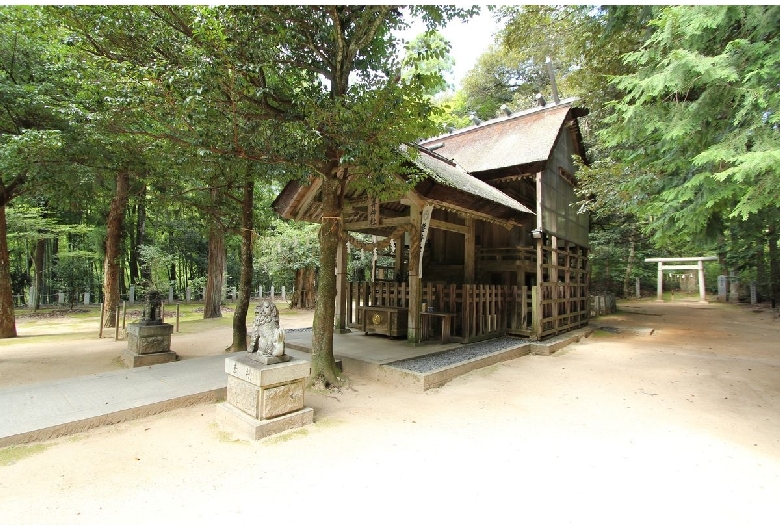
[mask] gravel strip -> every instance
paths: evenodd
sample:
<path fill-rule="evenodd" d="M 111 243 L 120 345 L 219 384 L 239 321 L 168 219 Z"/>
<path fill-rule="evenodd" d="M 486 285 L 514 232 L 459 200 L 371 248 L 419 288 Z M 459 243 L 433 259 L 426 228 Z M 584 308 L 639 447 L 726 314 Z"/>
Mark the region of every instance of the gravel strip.
<path fill-rule="evenodd" d="M 421 357 L 393 362 L 388 365 L 419 373 L 425 373 L 432 372 L 445 367 L 480 357 L 513 347 L 517 347 L 528 342 L 529 340 L 511 337 L 504 337 L 466 345 L 443 352 L 428 355 Z"/>

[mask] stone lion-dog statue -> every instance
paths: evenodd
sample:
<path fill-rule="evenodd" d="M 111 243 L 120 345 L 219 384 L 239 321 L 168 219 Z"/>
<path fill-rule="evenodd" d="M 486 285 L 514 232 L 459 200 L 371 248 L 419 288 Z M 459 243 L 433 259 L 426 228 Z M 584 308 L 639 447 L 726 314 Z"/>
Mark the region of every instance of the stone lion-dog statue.
<path fill-rule="evenodd" d="M 247 347 L 247 352 L 250 358 L 268 364 L 290 360 L 285 353 L 285 335 L 284 330 L 280 328 L 278 309 L 270 299 L 263 299 L 256 307 L 250 340 Z"/>

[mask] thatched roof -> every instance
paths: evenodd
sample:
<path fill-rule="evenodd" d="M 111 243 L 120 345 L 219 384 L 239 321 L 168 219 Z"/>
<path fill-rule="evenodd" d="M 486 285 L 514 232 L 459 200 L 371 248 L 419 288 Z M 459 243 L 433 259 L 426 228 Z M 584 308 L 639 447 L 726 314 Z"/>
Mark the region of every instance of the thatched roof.
<path fill-rule="evenodd" d="M 432 138 L 423 141 L 420 145 L 430 149 L 435 147 L 435 153 L 455 162 L 467 172 L 472 174 L 505 168 L 526 166 L 548 160 L 561 129 L 574 118 L 586 115 L 587 109 L 573 108 L 574 97 L 559 103 L 525 110 Z"/>

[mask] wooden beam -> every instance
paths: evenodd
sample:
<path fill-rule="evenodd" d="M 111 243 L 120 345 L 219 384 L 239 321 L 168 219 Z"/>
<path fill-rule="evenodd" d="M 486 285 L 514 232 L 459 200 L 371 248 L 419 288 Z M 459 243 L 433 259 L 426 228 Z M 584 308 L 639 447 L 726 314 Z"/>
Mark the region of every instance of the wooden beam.
<path fill-rule="evenodd" d="M 425 204 L 427 199 L 415 191 L 411 189 L 404 198 L 399 201 L 402 204 L 409 206 L 413 205 L 422 208 Z"/>
<path fill-rule="evenodd" d="M 709 261 L 717 261 L 719 257 L 715 256 L 710 256 L 708 257 L 698 257 L 676 258 L 647 258 L 643 261 L 650 263 L 651 262 L 663 262 L 661 263 L 670 262 L 686 262 Z"/>
<path fill-rule="evenodd" d="M 405 216 L 407 217 L 393 217 L 381 218 L 379 225 L 372 224 L 368 221 L 364 221 L 355 223 L 349 223 L 344 225 L 344 230 L 351 231 L 359 231 L 365 229 L 388 227 L 394 227 L 411 223 L 411 217 Z"/>
<path fill-rule="evenodd" d="M 319 190 L 321 185 L 321 179 L 316 179 L 311 185 L 309 189 L 305 194 L 298 209 L 298 213 L 295 217 L 296 220 L 301 220 L 304 214 L 308 209 Z"/>
<path fill-rule="evenodd" d="M 430 227 L 442 230 L 464 234 L 468 234 L 468 227 L 464 225 L 459 225 L 439 220 L 432 219 L 430 223 Z"/>

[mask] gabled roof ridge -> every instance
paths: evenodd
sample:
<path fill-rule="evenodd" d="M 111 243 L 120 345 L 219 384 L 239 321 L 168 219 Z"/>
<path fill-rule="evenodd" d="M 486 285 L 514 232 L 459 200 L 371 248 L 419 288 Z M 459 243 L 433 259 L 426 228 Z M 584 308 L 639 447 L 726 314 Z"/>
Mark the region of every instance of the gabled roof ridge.
<path fill-rule="evenodd" d="M 421 140 L 419 144 L 440 140 L 453 137 L 497 124 L 549 110 L 553 110 L 562 107 L 571 107 L 574 102 L 580 98 L 574 97 L 564 99 L 556 104 L 549 104 L 542 107 L 534 107 L 515 112 L 508 116 L 502 116 L 489 120 L 487 120 L 477 125 L 473 125 L 460 129 L 458 129 L 450 133 L 446 133 L 433 137 Z"/>
<path fill-rule="evenodd" d="M 419 150 L 430 156 L 448 164 L 454 167 L 457 166 L 456 162 L 449 158 L 444 157 L 436 152 L 429 148 L 425 147 L 418 143 L 409 144 Z"/>

